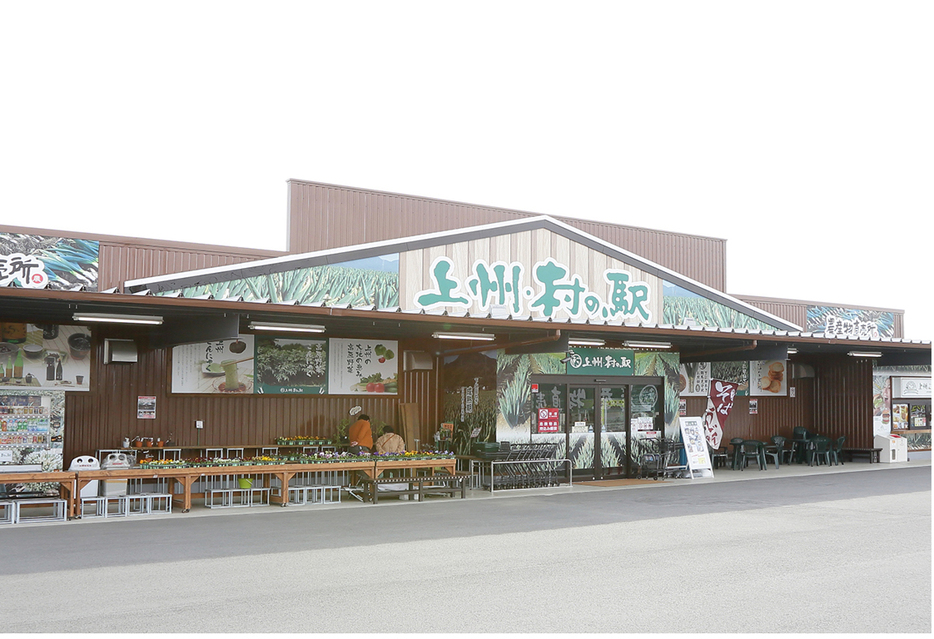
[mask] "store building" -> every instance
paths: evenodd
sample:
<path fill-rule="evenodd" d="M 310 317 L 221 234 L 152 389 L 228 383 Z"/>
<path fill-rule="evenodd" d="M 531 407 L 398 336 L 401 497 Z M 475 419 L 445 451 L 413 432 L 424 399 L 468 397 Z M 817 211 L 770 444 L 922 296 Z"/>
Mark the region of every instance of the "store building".
<path fill-rule="evenodd" d="M 550 441 L 572 460 L 577 473 L 599 477 L 634 474 L 638 440 L 661 433 L 677 437 L 679 415 L 703 416 L 713 379 L 737 384 L 738 391 L 722 436 L 765 439 L 800 426 L 833 437 L 846 436 L 848 446 L 871 447 L 875 435 L 903 426 L 915 455 L 930 450 L 930 341 L 904 340 L 902 311 L 726 295 L 724 240 L 290 180 L 288 252 L 275 252 L 0 226 L 0 395 L 4 404 L 36 408 L 34 420 L 20 419 L 1 436 L 0 463 L 21 462 L 28 456 L 72 457 L 118 446 L 125 437 L 156 437 L 182 445 L 272 442 L 283 435 L 335 436 L 351 407 L 358 405 L 379 424 L 405 424 L 408 443 L 434 444 L 437 436 L 461 453 L 474 441 Z"/>

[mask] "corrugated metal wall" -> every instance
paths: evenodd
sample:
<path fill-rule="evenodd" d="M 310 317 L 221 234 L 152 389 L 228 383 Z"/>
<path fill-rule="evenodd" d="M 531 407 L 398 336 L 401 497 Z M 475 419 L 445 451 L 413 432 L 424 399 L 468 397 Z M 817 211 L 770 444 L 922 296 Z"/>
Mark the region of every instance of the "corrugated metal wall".
<path fill-rule="evenodd" d="M 765 301 L 758 298 L 746 298 L 739 296 L 735 297 L 765 311 L 795 324 L 805 330 L 807 322 L 806 305 L 783 300 Z"/>
<path fill-rule="evenodd" d="M 281 255 L 282 252 L 242 250 L 224 250 L 219 247 L 177 247 L 107 241 L 101 241 L 100 246 L 99 273 L 99 290 L 105 290 L 115 286 L 122 286 L 124 281 L 183 271 L 222 266 Z"/>
<path fill-rule="evenodd" d="M 361 243 L 379 241 L 491 223 L 509 221 L 537 216 L 531 213 L 313 183 L 290 181 L 289 252 L 300 253 Z M 552 216 L 563 222 L 719 290 L 725 290 L 726 241 L 721 239 L 696 236 Z"/>
<path fill-rule="evenodd" d="M 206 445 L 272 444 L 277 436 L 303 435 L 334 436 L 340 421 L 352 406 L 359 405 L 374 419 L 392 425 L 399 425 L 398 406 L 402 401 L 419 405 L 421 442 L 428 442 L 436 429 L 433 370 L 402 373 L 400 396 L 271 396 L 265 395 L 235 396 L 176 395 L 169 393 L 168 351 L 147 349 L 140 343 L 137 364 L 102 364 L 103 339 L 95 332 L 91 380 L 95 380 L 92 391 L 66 394 L 66 427 L 64 457 L 67 463 L 77 455 L 94 453 L 96 449 L 118 447 L 123 437 L 150 436 L 168 438 L 172 432 L 178 445 Z M 137 420 L 137 396 L 156 396 L 156 416 L 154 420 Z M 204 420 L 204 429 L 199 433 L 195 426 L 195 420 Z M 400 346 L 400 354 L 406 347 L 403 342 Z"/>
<path fill-rule="evenodd" d="M 795 388 L 796 397 L 737 397 L 724 429 L 723 446 L 735 437 L 767 441 L 776 434 L 791 439 L 794 427 L 801 427 L 835 439 L 841 435 L 846 436 L 846 447 L 871 447 L 873 438 L 872 407 L 869 400 L 872 396 L 872 362 L 845 357 L 823 359 L 820 363 L 809 362 L 816 367 L 817 377 L 788 380 L 788 385 Z M 707 398 L 691 397 L 686 399 L 688 416 L 703 416 L 707 405 Z M 749 415 L 749 399 L 758 399 L 757 415 Z"/>

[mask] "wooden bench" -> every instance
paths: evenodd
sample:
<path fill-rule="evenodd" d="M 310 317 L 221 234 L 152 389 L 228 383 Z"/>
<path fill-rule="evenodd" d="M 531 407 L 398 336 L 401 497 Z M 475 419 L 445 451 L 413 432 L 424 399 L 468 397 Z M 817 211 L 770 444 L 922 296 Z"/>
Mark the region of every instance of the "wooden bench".
<path fill-rule="evenodd" d="M 400 490 L 392 490 L 391 495 L 417 495 L 419 501 L 423 501 L 426 495 L 435 494 L 445 494 L 454 497 L 459 491 L 461 498 L 466 498 L 466 477 L 462 475 L 446 475 L 434 475 L 410 477 L 372 478 L 365 478 L 361 480 L 364 491 L 364 501 L 370 500 L 374 505 L 378 502 L 379 486 L 390 484 L 406 484 L 409 488 Z"/>
<path fill-rule="evenodd" d="M 854 456 L 864 456 L 868 457 L 870 463 L 880 463 L 880 458 L 881 448 L 843 448 L 841 452 L 847 461 L 852 461 Z"/>

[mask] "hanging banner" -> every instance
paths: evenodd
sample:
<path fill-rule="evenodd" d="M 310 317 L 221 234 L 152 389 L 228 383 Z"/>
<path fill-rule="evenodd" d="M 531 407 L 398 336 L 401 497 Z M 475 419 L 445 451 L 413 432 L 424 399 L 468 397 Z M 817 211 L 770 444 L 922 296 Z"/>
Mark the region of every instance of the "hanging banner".
<path fill-rule="evenodd" d="M 705 436 L 707 441 L 714 450 L 719 449 L 723 434 L 723 426 L 732 408 L 738 387 L 736 383 L 719 380 L 711 380 L 710 391 L 708 398 L 708 405 L 703 419 Z"/>

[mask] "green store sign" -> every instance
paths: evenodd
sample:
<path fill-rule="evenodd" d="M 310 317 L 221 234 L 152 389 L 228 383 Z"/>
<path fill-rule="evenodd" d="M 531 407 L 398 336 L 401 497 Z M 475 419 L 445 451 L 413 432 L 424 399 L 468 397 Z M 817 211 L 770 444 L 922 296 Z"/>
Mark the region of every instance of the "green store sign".
<path fill-rule="evenodd" d="M 566 365 L 567 375 L 612 375 L 629 376 L 633 375 L 634 350 L 628 349 L 580 348 L 574 347 L 569 350 L 569 360 Z"/>

